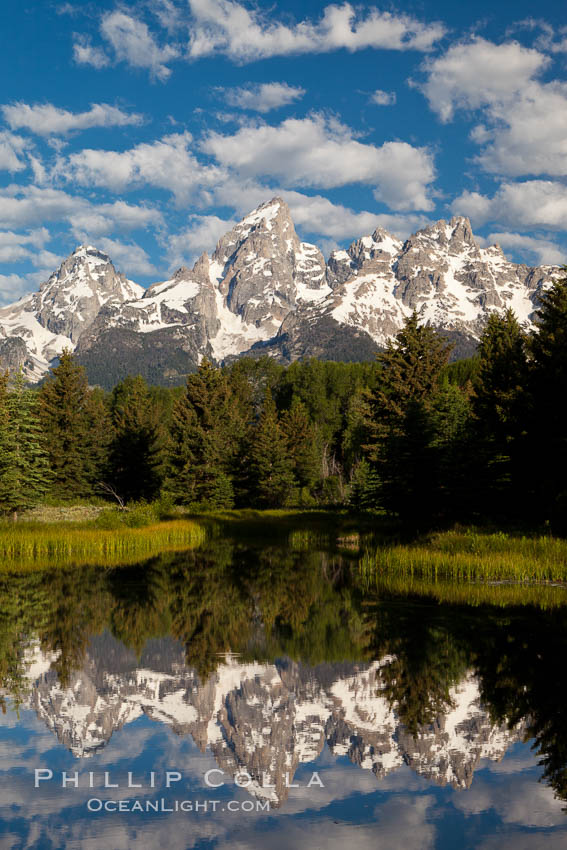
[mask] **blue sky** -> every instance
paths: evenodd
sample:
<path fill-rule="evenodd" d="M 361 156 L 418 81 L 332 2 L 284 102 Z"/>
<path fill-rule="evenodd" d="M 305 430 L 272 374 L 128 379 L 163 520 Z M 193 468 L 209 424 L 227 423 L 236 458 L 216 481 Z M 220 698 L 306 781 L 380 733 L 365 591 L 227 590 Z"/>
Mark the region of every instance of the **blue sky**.
<path fill-rule="evenodd" d="M 514 2 L 363 4 L 305 2 L 253 3 L 230 0 L 144 0 L 140 3 L 4 2 L 1 9 L 0 190 L 0 303 L 7 303 L 36 288 L 79 243 L 88 242 L 107 252 L 121 271 L 142 284 L 165 278 L 178 266 L 191 263 L 245 213 L 278 193 L 289 203 L 299 235 L 319 245 L 325 254 L 382 225 L 402 238 L 432 220 L 467 214 L 479 239 L 499 243 L 515 261 L 560 263 L 567 259 L 567 19 L 561 2 Z"/>

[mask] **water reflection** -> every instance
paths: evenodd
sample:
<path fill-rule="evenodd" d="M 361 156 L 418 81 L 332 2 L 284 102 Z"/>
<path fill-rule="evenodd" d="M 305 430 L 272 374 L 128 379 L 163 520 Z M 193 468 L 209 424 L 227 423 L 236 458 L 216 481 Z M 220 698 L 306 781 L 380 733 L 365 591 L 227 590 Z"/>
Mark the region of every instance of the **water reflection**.
<path fill-rule="evenodd" d="M 348 840 L 341 823 L 353 818 L 360 828 L 354 847 L 375 846 L 365 824 L 374 822 L 379 800 L 381 841 L 387 840 L 389 823 L 404 813 L 399 833 L 408 846 L 443 846 L 453 820 L 489 812 L 506 823 L 504 807 L 519 812 L 529 789 L 531 808 L 524 805 L 524 827 L 555 829 L 562 825 L 561 800 L 567 798 L 566 688 L 559 669 L 567 647 L 567 608 L 489 604 L 441 603 L 430 595 L 361 584 L 348 553 L 297 546 L 251 544 L 221 536 L 199 552 L 157 558 L 141 566 L 106 571 L 92 568 L 13 576 L 0 582 L 0 683 L 4 716 L 0 728 L 0 766 L 14 788 L 31 767 L 22 750 L 22 734 L 32 749 L 35 735 L 43 741 L 34 766 L 78 772 L 82 778 L 109 770 L 122 774 L 179 768 L 196 794 L 211 795 L 202 778 L 209 769 L 228 784 L 214 794 L 269 801 L 273 809 L 290 818 L 301 808 L 330 811 L 339 822 L 332 838 L 299 842 L 296 821 L 287 825 L 287 846 L 327 846 Z M 11 846 L 74 846 L 71 837 L 36 843 L 24 813 Z M 73 801 L 54 785 L 44 792 L 67 810 Z M 441 833 L 431 825 L 430 816 L 439 823 L 441 810 L 447 823 Z M 131 846 L 115 832 L 108 847 Z M 315 769 L 323 779 L 324 789 L 308 783 Z M 524 742 L 529 740 L 542 761 L 539 769 Z M 234 777 L 244 772 L 246 789 L 235 788 Z M 470 789 L 447 805 L 453 789 Z M 86 813 L 73 810 L 65 817 L 83 821 Z M 83 807 L 89 791 L 86 787 L 75 796 Z M 368 799 L 353 816 L 354 799 Z M 247 832 L 240 847 L 256 843 Z M 10 788 L 2 788 L 2 801 L 10 800 Z M 419 826 L 421 844 L 411 838 Z M 236 826 L 222 833 L 234 837 Z"/>
<path fill-rule="evenodd" d="M 310 667 L 285 659 L 272 664 L 246 663 L 230 655 L 222 659 L 215 672 L 200 682 L 195 669 L 185 666 L 181 645 L 171 640 L 150 641 L 139 659 L 107 633 L 91 640 L 82 667 L 73 673 L 64 688 L 51 668 L 54 660 L 35 645 L 25 653 L 31 688 L 21 708 L 30 708 L 78 759 L 91 756 L 110 743 L 113 733 L 143 716 L 167 725 L 178 735 L 190 735 L 202 753 L 208 747 L 221 771 L 229 778 L 242 773 L 241 783 L 253 794 L 279 805 L 285 800 L 299 765 L 316 761 L 326 742 L 332 755 L 347 756 L 352 763 L 382 779 L 405 764 L 436 784 L 462 788 L 470 787 L 474 771 L 483 758 L 499 760 L 511 745 L 522 738 L 523 723 L 511 728 L 493 722 L 481 702 L 478 677 L 470 670 L 449 690 L 443 710 L 439 708 L 435 718 L 412 733 L 402 721 L 386 683 L 393 681 L 390 669 L 397 661 L 389 655 L 368 665 L 328 664 Z"/>

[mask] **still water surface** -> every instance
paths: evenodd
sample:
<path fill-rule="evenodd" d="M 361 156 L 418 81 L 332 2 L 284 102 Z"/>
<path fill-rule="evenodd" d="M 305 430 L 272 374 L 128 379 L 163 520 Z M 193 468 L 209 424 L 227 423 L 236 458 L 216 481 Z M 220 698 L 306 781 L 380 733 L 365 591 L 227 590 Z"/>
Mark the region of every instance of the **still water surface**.
<path fill-rule="evenodd" d="M 283 540 L 237 539 L 219 532 L 203 549 L 121 569 L 83 568 L 0 578 L 0 846 L 8 848 L 208 848 L 331 848 L 425 850 L 429 848 L 567 848 L 567 722 L 566 701 L 567 613 L 561 588 L 530 596 L 529 605 L 503 587 L 481 596 L 472 588 L 469 601 L 439 602 L 439 592 L 418 592 L 413 583 L 368 587 L 358 576 L 350 553 L 297 534 Z"/>

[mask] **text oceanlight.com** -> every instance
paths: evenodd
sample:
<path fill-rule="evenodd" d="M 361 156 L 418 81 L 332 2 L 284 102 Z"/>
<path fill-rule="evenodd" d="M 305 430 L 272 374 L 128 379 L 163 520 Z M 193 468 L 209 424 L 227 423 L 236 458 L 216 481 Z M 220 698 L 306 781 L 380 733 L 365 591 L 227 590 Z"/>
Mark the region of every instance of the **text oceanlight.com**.
<path fill-rule="evenodd" d="M 270 800 L 230 800 L 226 801 L 214 800 L 199 800 L 181 799 L 168 800 L 164 798 L 149 800 L 128 799 L 120 800 L 103 800 L 99 798 L 90 798 L 87 802 L 87 808 L 90 812 L 151 813 L 166 813 L 181 812 L 199 814 L 218 812 L 228 812 L 232 813 L 260 811 L 264 812 L 270 810 Z"/>

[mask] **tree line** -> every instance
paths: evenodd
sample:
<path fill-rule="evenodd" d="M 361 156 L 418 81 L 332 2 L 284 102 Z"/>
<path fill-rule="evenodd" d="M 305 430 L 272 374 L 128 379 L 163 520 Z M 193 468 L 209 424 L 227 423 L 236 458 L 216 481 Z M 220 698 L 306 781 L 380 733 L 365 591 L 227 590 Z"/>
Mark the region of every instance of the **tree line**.
<path fill-rule="evenodd" d="M 451 346 L 442 335 L 412 316 L 374 363 L 297 362 L 286 368 L 267 358 L 241 360 L 219 369 L 205 359 L 183 388 L 151 387 L 139 376 L 123 379 L 110 393 L 89 386 L 84 370 L 67 350 L 39 389 L 27 387 L 21 375 L 0 377 L 0 510 L 14 514 L 48 498 L 73 500 L 104 496 L 128 503 L 166 496 L 174 503 L 203 508 L 345 505 L 357 510 L 381 510 L 398 516 L 407 526 L 424 528 L 449 522 L 487 519 L 534 525 L 548 522 L 559 534 L 567 532 L 567 428 L 560 404 L 567 391 L 567 279 L 556 282 L 542 297 L 534 332 L 525 333 L 511 309 L 490 315 L 474 358 L 449 364 Z"/>

